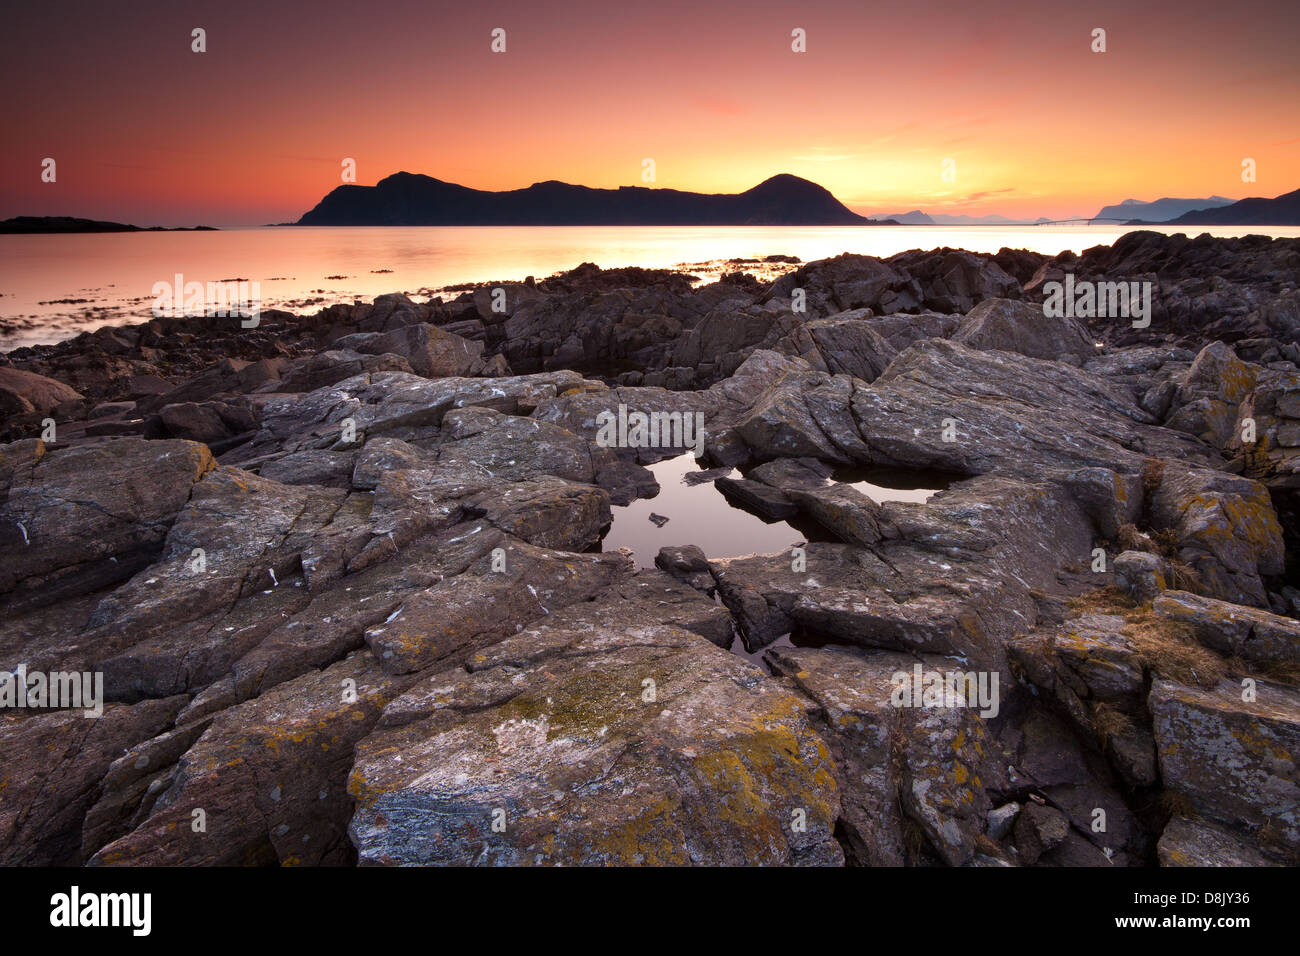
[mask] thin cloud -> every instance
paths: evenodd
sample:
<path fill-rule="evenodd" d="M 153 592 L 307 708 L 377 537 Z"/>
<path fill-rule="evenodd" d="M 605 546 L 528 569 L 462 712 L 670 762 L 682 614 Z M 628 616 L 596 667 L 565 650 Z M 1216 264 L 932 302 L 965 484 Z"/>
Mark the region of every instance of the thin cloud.
<path fill-rule="evenodd" d="M 976 202 L 989 198 L 1015 192 L 1015 188 L 1002 188 L 1002 189 L 983 191 L 972 193 L 957 202 L 963 202 L 967 203 Z"/>

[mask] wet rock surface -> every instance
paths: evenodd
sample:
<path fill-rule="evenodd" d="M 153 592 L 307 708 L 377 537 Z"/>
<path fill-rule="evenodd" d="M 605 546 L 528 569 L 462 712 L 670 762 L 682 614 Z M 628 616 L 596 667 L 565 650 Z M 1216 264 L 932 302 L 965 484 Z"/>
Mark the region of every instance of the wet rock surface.
<path fill-rule="evenodd" d="M 1294 864 L 1299 859 L 1300 389 L 1296 241 L 1134 235 L 1079 257 L 947 250 L 805 262 L 768 286 L 737 275 L 699 288 L 671 272 L 596 269 L 419 304 L 400 294 L 304 316 L 267 312 L 254 330 L 218 319 L 163 319 L 9 354 L 0 370 L 0 667 L 16 675 L 99 675 L 101 712 L 59 697 L 17 696 L 17 676 L 0 686 L 0 863 L 33 865 L 684 864 L 1046 866 Z M 677 541 L 640 569 L 627 551 L 599 549 L 619 505 L 660 492 L 647 464 L 693 451 L 718 503 L 803 530 L 805 541 L 776 554 L 720 556 L 707 527 L 655 504 Z M 1043 315 L 1043 285 L 1070 271 L 1080 278 L 1152 280 L 1158 288 L 1151 326 Z M 934 476 L 928 501 L 877 500 L 858 476 L 885 469 Z"/>

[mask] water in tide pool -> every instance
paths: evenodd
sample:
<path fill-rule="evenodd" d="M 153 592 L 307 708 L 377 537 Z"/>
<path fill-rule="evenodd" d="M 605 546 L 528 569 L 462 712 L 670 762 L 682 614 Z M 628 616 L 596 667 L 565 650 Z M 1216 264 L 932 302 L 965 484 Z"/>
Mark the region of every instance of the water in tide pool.
<path fill-rule="evenodd" d="M 849 252 L 886 257 L 905 250 L 950 247 L 992 253 L 1003 247 L 1023 248 L 1050 255 L 1113 242 L 1130 228 L 1082 225 L 1025 227 L 315 227 L 236 228 L 224 231 L 0 236 L 0 350 L 57 341 L 97 327 L 147 321 L 153 303 L 155 282 L 174 282 L 176 274 L 201 283 L 243 279 L 260 283 L 261 306 L 309 314 L 327 305 L 404 291 L 419 301 L 452 285 L 548 276 L 589 261 L 604 267 L 682 268 L 706 281 L 738 268 L 766 279 L 794 265 L 751 261 L 774 255 L 794 256 L 805 262 Z M 1217 236 L 1243 235 L 1263 228 L 1194 227 Z M 1298 227 L 1267 227 L 1269 235 L 1300 236 Z"/>
<path fill-rule="evenodd" d="M 689 473 L 700 470 L 694 455 L 686 454 L 648 466 L 662 490 L 655 497 L 639 499 L 626 506 L 612 507 L 612 523 L 601 543 L 601 550 L 632 549 L 637 568 L 651 568 L 661 547 L 697 544 L 710 559 L 779 552 L 808 541 L 834 541 L 838 539 L 813 521 L 769 521 L 731 504 L 708 480 L 693 485 L 684 480 Z M 894 501 L 922 503 L 952 483 L 954 476 L 892 469 L 841 469 L 832 474 L 832 480 L 850 485 L 879 503 Z M 738 636 L 731 651 L 760 664 L 763 650 L 748 652 Z M 773 646 L 794 646 L 791 635 L 784 635 Z M 800 642 L 796 634 L 794 642 L 809 647 L 809 641 Z"/>
<path fill-rule="evenodd" d="M 813 521 L 768 521 L 729 502 L 710 480 L 691 485 L 685 476 L 701 469 L 693 455 L 685 454 L 647 466 L 662 489 L 656 497 L 639 499 L 626 506 L 613 506 L 611 527 L 600 544 L 605 552 L 624 547 L 634 551 L 637 567 L 651 568 L 661 547 L 697 544 L 709 558 L 724 558 L 752 554 L 772 554 L 807 541 L 834 541 L 838 539 Z M 847 484 L 879 503 L 890 501 L 922 503 L 953 482 L 955 476 L 895 469 L 852 469 L 836 470 L 831 480 Z M 669 519 L 665 522 L 651 520 L 651 516 Z"/>
<path fill-rule="evenodd" d="M 848 467 L 835 470 L 832 480 L 852 487 L 878 503 L 899 502 L 923 504 L 938 491 L 947 488 L 956 481 L 962 476 L 912 469 L 859 467 Z"/>
<path fill-rule="evenodd" d="M 700 470 L 693 455 L 685 454 L 648 466 L 662 490 L 655 497 L 638 499 L 626 506 L 612 506 L 613 521 L 600 546 L 605 552 L 627 547 L 634 552 L 637 567 L 653 568 L 655 556 L 662 547 L 696 544 L 711 558 L 779 552 L 819 534 L 818 525 L 796 527 L 783 521 L 769 523 L 756 515 L 731 505 L 709 480 L 692 486 L 684 480 L 687 473 Z M 669 520 L 663 525 L 651 520 L 652 514 Z M 821 531 L 821 540 L 834 540 Z"/>

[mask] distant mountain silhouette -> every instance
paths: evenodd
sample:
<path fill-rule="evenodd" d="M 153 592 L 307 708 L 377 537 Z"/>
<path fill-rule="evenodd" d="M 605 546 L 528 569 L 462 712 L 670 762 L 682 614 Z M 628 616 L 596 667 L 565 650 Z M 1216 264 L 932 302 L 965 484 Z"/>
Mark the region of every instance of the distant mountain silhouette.
<path fill-rule="evenodd" d="M 1164 222 L 1193 211 L 1215 208 L 1231 204 L 1235 200 L 1219 196 L 1213 196 L 1203 199 L 1187 199 L 1166 197 L 1150 202 L 1133 199 L 1127 199 L 1120 203 L 1103 207 L 1094 218 L 1123 221 L 1141 219 L 1146 222 Z"/>
<path fill-rule="evenodd" d="M 1247 198 L 1219 208 L 1191 211 L 1163 224 L 1172 225 L 1300 225 L 1300 189 L 1272 198 Z"/>
<path fill-rule="evenodd" d="M 887 217 L 879 217 L 877 221 L 892 220 L 901 225 L 956 225 L 960 226 L 1017 224 L 1026 221 L 1009 218 L 995 214 L 980 216 L 940 214 L 928 214 L 918 209 L 906 213 L 891 214 Z M 1041 217 L 1035 222 L 1044 223 L 1052 221 Z"/>
<path fill-rule="evenodd" d="M 517 190 L 495 192 L 478 190 L 416 174 L 398 171 L 373 186 L 344 185 L 336 188 L 296 223 L 303 226 L 530 225 L 881 225 L 854 213 L 821 186 L 789 174 L 777 175 L 740 194 L 705 194 L 666 189 L 638 187 L 599 189 L 548 181 Z"/>
<path fill-rule="evenodd" d="M 934 218 L 918 209 L 909 212 L 877 217 L 871 217 L 879 221 L 891 220 L 901 225 L 936 225 Z"/>
<path fill-rule="evenodd" d="M 114 222 L 62 216 L 20 216 L 0 221 L 0 234 L 100 233 L 113 232 L 167 231 L 215 231 L 213 227 L 204 226 L 186 227 L 144 227 Z"/>

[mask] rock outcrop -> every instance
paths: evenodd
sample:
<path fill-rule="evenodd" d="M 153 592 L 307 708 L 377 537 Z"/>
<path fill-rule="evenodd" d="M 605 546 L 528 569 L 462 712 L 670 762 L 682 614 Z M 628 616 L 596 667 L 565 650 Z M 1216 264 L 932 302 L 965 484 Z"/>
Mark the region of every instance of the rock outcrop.
<path fill-rule="evenodd" d="M 212 320 L 159 320 L 8 355 L 0 450 L 0 608 L 0 783 L 0 863 L 26 865 L 676 864 L 1062 866 L 1294 864 L 1300 857 L 1298 752 L 1300 406 L 1293 241 L 1188 239 L 1139 233 L 1080 256 L 911 252 L 883 260 L 853 254 L 800 265 L 766 287 L 738 275 L 699 288 L 671 272 L 582 268 L 552 279 L 477 288 L 447 303 L 393 295 L 304 317 L 272 312 L 248 331 Z M 1071 269 L 1081 277 L 1153 276 L 1162 297 L 1149 333 L 1041 314 L 1041 284 Z M 748 555 L 676 514 L 651 465 L 700 450 L 693 487 L 765 520 L 790 522 L 790 549 Z M 658 493 L 678 539 L 649 556 L 601 548 L 627 504 Z M 16 675 L 82 675 L 103 680 L 97 715 L 52 693 L 18 698 Z M 891 474 L 934 490 L 907 502 L 883 494 Z M 627 441 L 629 411 L 664 440 Z"/>

